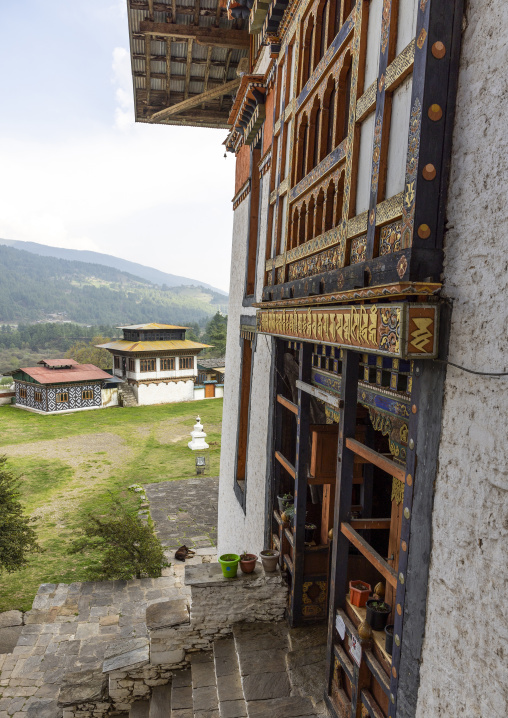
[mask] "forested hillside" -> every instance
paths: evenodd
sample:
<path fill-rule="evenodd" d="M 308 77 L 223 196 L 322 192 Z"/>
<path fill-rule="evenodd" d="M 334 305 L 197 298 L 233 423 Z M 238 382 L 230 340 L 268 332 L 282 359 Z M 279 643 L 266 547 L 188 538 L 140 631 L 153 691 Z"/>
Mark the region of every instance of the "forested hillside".
<path fill-rule="evenodd" d="M 40 256 L 6 246 L 0 246 L 0 324 L 42 321 L 50 321 L 56 318 L 88 325 L 110 325 L 129 324 L 153 321 L 187 325 L 193 322 L 201 323 L 212 317 L 217 311 L 227 312 L 227 297 L 202 287 L 169 287 L 155 285 L 148 281 L 111 267 Z"/>

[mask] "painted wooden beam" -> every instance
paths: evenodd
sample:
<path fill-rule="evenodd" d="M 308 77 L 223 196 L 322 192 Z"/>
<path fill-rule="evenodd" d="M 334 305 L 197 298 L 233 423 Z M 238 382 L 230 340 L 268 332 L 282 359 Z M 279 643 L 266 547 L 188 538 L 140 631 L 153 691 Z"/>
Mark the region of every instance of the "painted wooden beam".
<path fill-rule="evenodd" d="M 334 407 L 335 408 L 339 408 L 339 397 L 324 390 L 316 387 L 310 384 L 297 380 L 296 383 L 297 388 Z"/>
<path fill-rule="evenodd" d="M 373 549 L 352 527 L 348 522 L 342 522 L 340 528 L 341 533 L 348 539 L 385 579 L 390 585 L 396 588 L 397 584 L 397 575 L 390 565 L 382 558 L 380 554 Z"/>
<path fill-rule="evenodd" d="M 240 83 L 240 77 L 230 82 L 215 88 L 209 90 L 205 93 L 201 93 L 192 97 L 188 98 L 177 104 L 159 111 L 155 113 L 149 118 L 151 122 L 159 121 L 193 108 L 202 103 L 233 91 L 239 87 Z"/>
<path fill-rule="evenodd" d="M 346 447 L 358 456 L 360 456 L 376 466 L 390 475 L 391 475 L 403 482 L 405 481 L 405 468 L 363 444 L 355 439 L 349 438 L 346 441 Z"/>
<path fill-rule="evenodd" d="M 278 394 L 277 397 L 277 402 L 279 403 L 286 408 L 291 412 L 296 415 L 298 414 L 298 406 L 289 400 L 282 396 L 283 395 Z"/>
<path fill-rule="evenodd" d="M 191 70 L 193 42 L 194 42 L 193 38 L 188 38 L 187 45 L 186 70 L 184 90 L 184 100 L 187 100 L 189 96 L 189 91 Z"/>
<path fill-rule="evenodd" d="M 202 27 L 191 25 L 182 25 L 174 23 L 157 23 L 145 20 L 140 23 L 140 33 L 164 37 L 170 36 L 182 38 L 191 38 L 195 40 L 200 44 L 235 49 L 249 49 L 249 35 L 247 31 L 226 29 L 213 27 Z"/>
<path fill-rule="evenodd" d="M 296 475 L 295 467 L 278 451 L 275 451 L 275 458 L 285 469 L 292 477 L 294 479 Z"/>

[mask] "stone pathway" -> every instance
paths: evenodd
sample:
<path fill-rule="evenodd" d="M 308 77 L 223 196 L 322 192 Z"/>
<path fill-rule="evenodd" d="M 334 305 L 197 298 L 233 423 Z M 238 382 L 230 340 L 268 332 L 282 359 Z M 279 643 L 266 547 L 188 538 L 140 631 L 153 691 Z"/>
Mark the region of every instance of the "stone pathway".
<path fill-rule="evenodd" d="M 156 532 L 161 542 L 166 548 L 174 550 L 184 544 L 191 548 L 203 548 L 216 545 L 217 531 L 218 491 L 219 477 L 208 477 L 173 481 L 169 481 L 142 485 L 150 505 L 150 515 L 156 526 Z"/>

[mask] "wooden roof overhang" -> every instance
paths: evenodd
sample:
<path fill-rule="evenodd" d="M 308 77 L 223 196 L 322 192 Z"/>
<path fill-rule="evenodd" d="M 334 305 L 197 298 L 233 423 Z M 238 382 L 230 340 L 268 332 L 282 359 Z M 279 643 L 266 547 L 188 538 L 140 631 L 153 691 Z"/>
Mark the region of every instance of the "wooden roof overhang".
<path fill-rule="evenodd" d="M 244 74 L 242 78 L 228 121 L 232 129 L 225 142 L 226 150 L 230 152 L 237 152 L 243 144 L 253 144 L 265 118 L 266 77 L 264 75 Z"/>
<path fill-rule="evenodd" d="M 177 0 L 128 0 L 129 29 L 136 121 L 162 124 L 228 128 L 228 118 L 236 91 L 240 83 L 237 72 L 240 61 L 248 55 L 249 35 L 241 20 L 229 20 L 219 0 Z"/>

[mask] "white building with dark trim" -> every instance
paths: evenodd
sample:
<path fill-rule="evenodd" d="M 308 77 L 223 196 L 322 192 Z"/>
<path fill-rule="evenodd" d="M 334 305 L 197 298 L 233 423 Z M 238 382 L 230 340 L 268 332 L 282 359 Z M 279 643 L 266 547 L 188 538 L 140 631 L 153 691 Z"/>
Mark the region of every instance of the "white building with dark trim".
<path fill-rule="evenodd" d="M 123 332 L 123 338 L 98 346 L 109 351 L 113 356 L 113 375 L 122 379 L 132 391 L 138 405 L 146 405 L 190 401 L 204 396 L 195 396 L 195 385 L 198 374 L 197 355 L 208 346 L 185 338 L 186 327 L 156 323 L 142 324 L 119 327 Z"/>
<path fill-rule="evenodd" d="M 114 402 L 110 395 L 116 391 L 116 382 L 110 374 L 91 364 L 80 364 L 72 359 L 42 359 L 37 366 L 21 368 L 13 373 L 15 389 L 15 405 L 20 408 L 39 413 L 56 413 L 103 408 L 103 391 L 108 394 L 108 405 L 113 406 Z"/>

